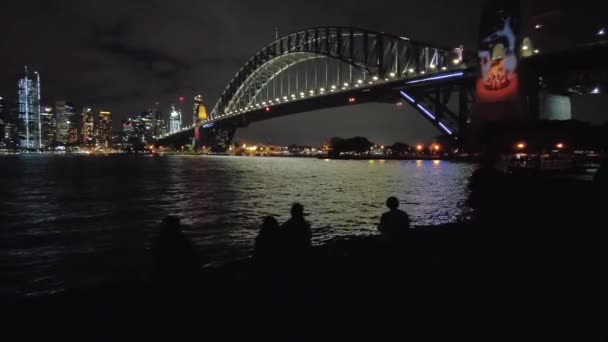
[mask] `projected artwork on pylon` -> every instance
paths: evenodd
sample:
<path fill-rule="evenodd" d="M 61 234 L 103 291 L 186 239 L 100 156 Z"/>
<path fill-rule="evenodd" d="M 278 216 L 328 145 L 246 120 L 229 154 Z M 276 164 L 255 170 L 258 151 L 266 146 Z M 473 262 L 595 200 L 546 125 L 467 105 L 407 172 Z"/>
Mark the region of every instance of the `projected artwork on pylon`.
<path fill-rule="evenodd" d="M 516 101 L 519 97 L 519 80 L 517 71 L 518 63 L 518 57 L 517 36 L 515 30 L 516 13 L 502 9 L 493 11 L 484 15 L 482 26 L 481 35 L 479 56 L 480 66 L 480 76 L 477 83 L 478 102 L 491 102 Z"/>

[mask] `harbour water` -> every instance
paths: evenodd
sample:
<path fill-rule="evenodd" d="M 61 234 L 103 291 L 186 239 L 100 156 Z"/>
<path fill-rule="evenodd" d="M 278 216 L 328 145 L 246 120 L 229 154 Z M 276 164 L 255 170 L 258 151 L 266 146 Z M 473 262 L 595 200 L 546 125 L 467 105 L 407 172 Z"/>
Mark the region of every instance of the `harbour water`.
<path fill-rule="evenodd" d="M 148 253 L 158 229 L 157 225 L 164 216 L 174 214 L 181 217 L 187 234 L 195 243 L 203 265 L 214 265 L 248 256 L 261 219 L 267 215 L 276 215 L 280 222 L 287 220 L 291 203 L 298 202 L 304 204 L 313 229 L 314 243 L 320 243 L 337 236 L 374 234 L 380 214 L 385 211 L 384 202 L 388 196 L 399 196 L 404 209 L 410 214 L 414 225 L 432 225 L 453 222 L 463 215 L 467 181 L 475 166 L 469 164 L 440 161 L 334 161 L 318 159 L 208 156 L 57 156 L 30 155 L 0 157 L 0 266 L 4 280 L 0 288 L 1 296 L 36 295 L 101 284 L 145 272 L 149 260 Z"/>

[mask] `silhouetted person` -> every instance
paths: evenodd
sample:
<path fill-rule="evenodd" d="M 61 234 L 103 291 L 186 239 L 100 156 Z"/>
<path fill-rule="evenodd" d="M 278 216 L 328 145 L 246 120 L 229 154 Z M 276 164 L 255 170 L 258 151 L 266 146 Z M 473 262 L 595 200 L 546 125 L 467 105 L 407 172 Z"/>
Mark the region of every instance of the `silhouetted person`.
<path fill-rule="evenodd" d="M 285 256 L 289 259 L 291 257 L 298 259 L 303 258 L 307 253 L 311 245 L 312 232 L 309 223 L 304 218 L 304 209 L 302 205 L 298 203 L 292 205 L 291 214 L 291 218 L 281 226 L 281 239 Z"/>
<path fill-rule="evenodd" d="M 186 282 L 192 279 L 197 267 L 194 249 L 192 242 L 185 236 L 181 229 L 180 219 L 175 216 L 168 216 L 162 220 L 160 236 L 159 235 L 155 245 L 154 254 L 156 261 L 156 269 L 158 278 L 164 285 L 175 286 L 181 285 Z"/>
<path fill-rule="evenodd" d="M 264 220 L 257 237 L 255 241 L 255 249 L 254 253 L 257 260 L 265 263 L 277 261 L 273 259 L 280 258 L 279 251 L 281 247 L 279 224 L 277 220 L 272 216 L 264 217 Z"/>
<path fill-rule="evenodd" d="M 496 168 L 498 157 L 494 154 L 485 154 L 482 158 L 480 167 L 472 174 L 469 184 L 469 197 L 466 202 L 475 212 L 477 218 L 483 221 L 500 219 L 507 195 L 505 185 L 505 174 Z"/>
<path fill-rule="evenodd" d="M 386 205 L 390 210 L 382 215 L 378 229 L 385 240 L 392 241 L 397 241 L 402 239 L 409 233 L 410 225 L 410 219 L 407 213 L 399 209 L 400 201 L 395 197 L 391 197 L 387 199 Z"/>
<path fill-rule="evenodd" d="M 602 192 L 608 190 L 608 152 L 604 152 L 601 156 L 600 164 L 599 168 L 594 176 L 594 184 L 597 190 L 599 190 Z"/>

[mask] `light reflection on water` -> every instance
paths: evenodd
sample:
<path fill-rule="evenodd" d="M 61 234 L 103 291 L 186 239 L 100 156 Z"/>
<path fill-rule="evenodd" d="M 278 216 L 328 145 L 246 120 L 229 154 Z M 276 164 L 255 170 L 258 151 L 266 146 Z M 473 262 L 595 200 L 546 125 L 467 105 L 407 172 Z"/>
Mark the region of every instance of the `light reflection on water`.
<path fill-rule="evenodd" d="M 176 156 L 113 156 L 109 157 L 73 156 L 26 156 L 22 157 L 2 157 L 0 161 L 1 239 L 2 256 L 0 266 L 8 276 L 8 282 L 0 290 L 2 294 L 51 292 L 66 286 L 85 286 L 129 274 L 147 262 L 142 251 L 149 247 L 159 221 L 168 214 L 178 214 L 187 226 L 187 233 L 194 240 L 206 263 L 216 263 L 247 255 L 262 217 L 275 214 L 281 222 L 287 219 L 291 202 L 301 202 L 309 214 L 307 218 L 313 226 L 315 244 L 339 235 L 373 234 L 386 198 L 393 195 L 399 197 L 416 225 L 438 224 L 454 221 L 460 215 L 467 181 L 473 169 L 472 165 L 440 161 L 337 161 L 312 159 Z"/>

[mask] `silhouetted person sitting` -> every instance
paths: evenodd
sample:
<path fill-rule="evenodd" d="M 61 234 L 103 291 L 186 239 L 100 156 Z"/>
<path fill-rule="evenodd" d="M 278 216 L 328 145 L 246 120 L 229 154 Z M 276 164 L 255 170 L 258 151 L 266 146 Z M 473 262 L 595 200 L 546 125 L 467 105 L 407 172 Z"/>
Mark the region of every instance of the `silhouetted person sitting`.
<path fill-rule="evenodd" d="M 157 274 L 161 281 L 166 285 L 180 285 L 192 278 L 197 268 L 194 249 L 192 242 L 185 236 L 181 229 L 180 219 L 175 216 L 168 216 L 162 220 L 161 231 L 155 245 L 154 254 L 156 261 L 156 268 Z"/>
<path fill-rule="evenodd" d="M 599 168 L 594 176 L 594 184 L 597 190 L 606 191 L 608 188 L 608 152 L 604 152 L 601 157 L 600 164 Z"/>
<path fill-rule="evenodd" d="M 480 220 L 486 221 L 498 219 L 501 215 L 507 194 L 505 187 L 505 174 L 496 168 L 497 158 L 495 154 L 487 154 L 482 157 L 481 164 L 479 168 L 473 173 L 470 179 L 469 186 L 470 194 L 467 203 L 475 212 Z"/>
<path fill-rule="evenodd" d="M 396 241 L 405 237 L 410 232 L 410 219 L 407 213 L 398 209 L 400 204 L 399 200 L 395 197 L 391 197 L 387 199 L 386 204 L 390 211 L 382 214 L 378 229 L 385 240 L 392 241 Z"/>
<path fill-rule="evenodd" d="M 281 226 L 281 239 L 283 243 L 283 248 L 285 255 L 287 258 L 291 257 L 300 258 L 305 256 L 311 246 L 312 232 L 309 223 L 304 218 L 304 209 L 302 205 L 298 203 L 292 205 L 291 214 L 291 218 Z"/>
<path fill-rule="evenodd" d="M 257 260 L 263 262 L 270 262 L 279 257 L 279 251 L 281 247 L 279 224 L 277 220 L 272 216 L 264 217 L 264 220 L 257 237 L 255 241 L 255 248 L 254 255 Z"/>

